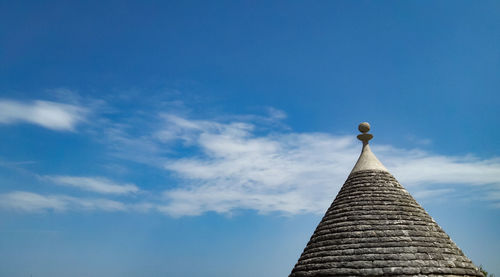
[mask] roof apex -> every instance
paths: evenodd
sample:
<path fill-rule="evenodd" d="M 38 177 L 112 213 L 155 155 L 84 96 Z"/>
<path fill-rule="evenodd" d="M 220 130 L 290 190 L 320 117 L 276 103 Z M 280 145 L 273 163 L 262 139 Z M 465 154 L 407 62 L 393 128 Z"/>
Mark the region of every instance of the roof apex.
<path fill-rule="evenodd" d="M 367 133 L 370 129 L 370 123 L 364 122 L 359 125 L 358 129 L 363 133 L 356 137 L 363 142 L 363 146 L 362 151 L 354 167 L 351 172 L 352 173 L 359 171 L 366 170 L 377 170 L 389 172 L 381 162 L 380 162 L 370 149 L 369 142 L 373 137 L 373 135 Z"/>

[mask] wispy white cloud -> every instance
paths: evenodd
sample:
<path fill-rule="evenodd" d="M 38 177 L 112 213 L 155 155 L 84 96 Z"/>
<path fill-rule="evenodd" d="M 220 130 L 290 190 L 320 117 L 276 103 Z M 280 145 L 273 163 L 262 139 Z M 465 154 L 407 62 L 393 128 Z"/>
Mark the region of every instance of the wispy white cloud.
<path fill-rule="evenodd" d="M 187 215 L 196 215 L 209 211 L 228 213 L 238 209 L 252 209 L 264 213 L 275 211 L 290 214 L 309 212 L 320 213 L 325 210 L 347 177 L 360 151 L 360 144 L 351 136 L 335 136 L 323 133 L 275 133 L 257 134 L 255 125 L 248 122 L 232 122 L 226 123 L 204 120 L 193 120 L 173 115 L 165 115 L 165 129 L 158 131 L 158 138 L 165 140 L 179 140 L 196 149 L 191 156 L 178 159 L 171 159 L 165 163 L 164 168 L 175 173 L 183 182 L 178 188 L 165 191 L 164 196 L 167 202 L 159 209 L 165 213 L 176 216 Z M 418 186 L 417 195 L 423 198 L 451 193 L 457 186 L 466 185 L 474 186 L 500 184 L 500 159 L 482 159 L 465 156 L 448 157 L 417 150 L 407 150 L 376 144 L 373 149 L 390 170 L 407 187 Z M 449 187 L 432 188 L 432 184 L 448 184 Z"/>
<path fill-rule="evenodd" d="M 100 177 L 88 177 L 66 176 L 45 176 L 44 178 L 49 181 L 51 181 L 59 185 L 68 186 L 78 188 L 83 190 L 90 191 L 103 194 L 115 194 L 120 195 L 134 193 L 138 192 L 139 188 L 133 184 L 119 184 L 112 181 L 106 178 Z"/>
<path fill-rule="evenodd" d="M 126 198 L 123 203 L 104 199 L 96 200 L 57 195 L 42 195 L 19 192 L 4 194 L 0 200 L 12 207 L 16 207 L 15 197 L 24 199 L 18 203 L 35 210 L 73 210 L 82 209 L 86 206 L 102 211 L 108 202 L 110 209 L 147 212 L 156 210 L 174 216 L 199 215 L 209 211 L 226 214 L 242 209 L 249 209 L 264 213 L 276 212 L 284 214 L 321 213 L 328 207 L 350 172 L 361 150 L 361 146 L 354 136 L 337 136 L 325 133 L 297 133 L 280 125 L 280 120 L 287 117 L 282 111 L 270 109 L 268 119 L 253 115 L 206 120 L 196 120 L 179 114 L 160 114 L 156 119 L 147 113 L 144 120 L 135 117 L 128 123 L 106 121 L 99 138 L 112 150 L 113 156 L 138 162 L 170 172 L 177 181 L 174 185 L 170 182 L 167 189 L 160 192 L 140 190 L 135 184 L 119 183 L 104 178 L 69 176 L 48 176 L 44 178 L 57 184 L 108 195 L 133 196 L 141 203 L 132 204 Z M 485 194 L 478 198 L 497 205 L 500 191 L 500 158 L 483 159 L 471 156 L 446 156 L 419 150 L 398 149 L 388 145 L 378 145 L 375 140 L 372 148 L 379 158 L 394 175 L 420 199 L 440 197 L 444 199 L 451 194 L 460 195 L 462 187 L 477 188 Z"/>
<path fill-rule="evenodd" d="M 110 211 L 124 211 L 128 208 L 122 203 L 117 201 L 106 199 L 98 199 L 80 198 L 63 195 L 43 195 L 31 192 L 21 191 L 14 191 L 0 195 L 0 207 L 4 209 L 8 209 L 26 212 L 41 212 L 50 211 L 61 212 L 71 210 L 95 210 L 112 212 Z"/>
<path fill-rule="evenodd" d="M 380 151 L 379 156 L 383 157 L 386 161 L 386 165 L 392 169 L 391 172 L 397 176 L 402 182 L 408 186 L 412 186 L 430 184 L 463 184 L 475 186 L 491 184 L 500 184 L 500 159 L 496 158 L 488 159 L 480 159 L 476 157 L 468 156 L 448 156 L 438 155 L 421 151 L 412 151 L 386 148 Z"/>
<path fill-rule="evenodd" d="M 86 108 L 80 106 L 62 103 L 47 101 L 40 101 L 24 102 L 8 100 L 0 100 L 0 124 L 12 124 L 24 122 L 38 125 L 53 130 L 71 131 L 75 129 L 76 125 L 80 122 L 85 120 L 85 117 L 88 112 Z"/>

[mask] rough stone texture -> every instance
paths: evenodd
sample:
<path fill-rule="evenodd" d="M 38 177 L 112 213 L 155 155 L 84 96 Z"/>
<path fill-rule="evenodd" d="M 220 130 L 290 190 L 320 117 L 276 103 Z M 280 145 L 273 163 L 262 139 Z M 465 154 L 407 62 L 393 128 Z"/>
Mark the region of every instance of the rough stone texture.
<path fill-rule="evenodd" d="M 366 170 L 351 173 L 347 180 L 315 231 L 289 277 L 330 276 L 483 276 L 480 272 L 449 237 L 388 171 Z"/>

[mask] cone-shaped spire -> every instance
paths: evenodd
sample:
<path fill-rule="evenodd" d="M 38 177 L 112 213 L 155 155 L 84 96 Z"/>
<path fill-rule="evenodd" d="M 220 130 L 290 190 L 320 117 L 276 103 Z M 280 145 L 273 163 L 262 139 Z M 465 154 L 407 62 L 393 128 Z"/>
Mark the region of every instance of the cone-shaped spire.
<path fill-rule="evenodd" d="M 371 151 L 367 143 L 373 136 L 367 133 L 370 127 L 368 123 L 362 123 L 359 127 L 362 134 L 357 137 L 363 142 L 363 149 L 357 163 L 330 207 L 319 224 L 289 277 L 337 276 L 483 276 L 475 266 L 427 213 L 387 170 Z"/>
<path fill-rule="evenodd" d="M 383 165 L 376 157 L 371 150 L 369 144 L 369 140 L 373 139 L 373 135 L 367 133 L 370 129 L 370 123 L 364 122 L 359 125 L 358 129 L 363 133 L 356 137 L 363 142 L 363 146 L 361 154 L 351 173 L 358 171 L 367 170 L 377 170 L 388 171 Z"/>

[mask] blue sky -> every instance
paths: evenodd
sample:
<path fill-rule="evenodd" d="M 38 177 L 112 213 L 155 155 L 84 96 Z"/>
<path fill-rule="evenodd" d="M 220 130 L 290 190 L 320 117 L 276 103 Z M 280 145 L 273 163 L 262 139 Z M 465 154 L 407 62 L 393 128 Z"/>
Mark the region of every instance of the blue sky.
<path fill-rule="evenodd" d="M 358 123 L 368 120 L 372 125 L 372 148 L 376 155 L 473 261 L 500 276 L 500 241 L 498 237 L 500 209 L 500 92 L 500 3 L 495 1 L 368 1 L 278 2 L 200 1 L 156 2 L 136 1 L 1 1 L 0 14 L 0 276 L 287 276 L 321 217 L 353 167 L 362 146 L 355 138 Z"/>

